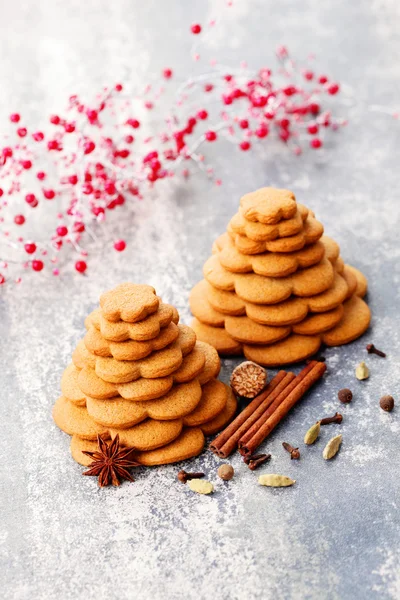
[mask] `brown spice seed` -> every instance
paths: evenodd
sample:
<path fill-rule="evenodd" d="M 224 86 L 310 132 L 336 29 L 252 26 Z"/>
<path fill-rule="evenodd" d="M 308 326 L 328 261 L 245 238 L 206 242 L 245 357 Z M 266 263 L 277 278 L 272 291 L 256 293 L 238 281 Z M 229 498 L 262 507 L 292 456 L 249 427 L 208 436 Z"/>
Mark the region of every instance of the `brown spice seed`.
<path fill-rule="evenodd" d="M 219 477 L 224 481 L 228 481 L 232 479 L 234 475 L 234 470 L 232 466 L 228 464 L 224 464 L 219 467 L 217 472 Z"/>
<path fill-rule="evenodd" d="M 344 388 L 345 389 L 341 389 L 338 393 L 338 397 L 340 401 L 341 402 L 345 404 L 349 403 L 352 401 L 353 395 L 350 389 Z"/>
<path fill-rule="evenodd" d="M 393 397 L 389 395 L 386 395 L 381 398 L 379 403 L 381 408 L 385 411 L 387 412 L 391 412 L 393 410 L 394 406 L 394 401 Z"/>

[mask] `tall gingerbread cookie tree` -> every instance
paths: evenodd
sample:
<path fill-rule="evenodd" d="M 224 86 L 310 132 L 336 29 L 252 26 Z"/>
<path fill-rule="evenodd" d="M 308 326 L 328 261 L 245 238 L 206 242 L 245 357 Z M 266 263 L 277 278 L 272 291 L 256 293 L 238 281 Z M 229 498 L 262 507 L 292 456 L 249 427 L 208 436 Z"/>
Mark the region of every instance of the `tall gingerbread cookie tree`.
<path fill-rule="evenodd" d="M 297 203 L 294 194 L 287 189 L 263 188 L 241 198 L 239 210 L 230 221 L 226 232 L 217 239 L 213 248 L 213 254 L 206 262 L 203 269 L 204 279 L 193 288 L 190 298 L 190 304 L 194 319 L 192 326 L 200 340 L 210 343 L 223 355 L 244 355 L 249 359 L 267 366 L 276 366 L 304 360 L 317 352 L 322 343 L 328 346 L 336 346 L 356 340 L 368 327 L 370 322 L 370 310 L 362 299 L 367 290 L 367 280 L 361 272 L 343 262 L 338 244 L 330 238 L 323 235 L 323 227 L 308 208 Z"/>
<path fill-rule="evenodd" d="M 229 387 L 216 379 L 220 369 L 220 361 L 216 350 L 206 343 L 196 340 L 196 335 L 190 327 L 178 324 L 179 316 L 175 308 L 161 301 L 151 286 L 125 283 L 102 295 L 100 299 L 100 307 L 90 314 L 85 321 L 87 332 L 72 354 L 72 362 L 63 373 L 61 384 L 62 395 L 54 405 L 53 416 L 58 427 L 71 436 L 71 452 L 74 459 L 85 466 L 92 462 L 82 451 L 96 451 L 98 434 L 104 439 L 119 437 L 120 445 L 137 450 L 132 458 L 143 465 L 154 465 L 174 462 L 198 455 L 204 447 L 204 436 L 216 433 L 227 424 L 236 411 L 236 400 Z"/>

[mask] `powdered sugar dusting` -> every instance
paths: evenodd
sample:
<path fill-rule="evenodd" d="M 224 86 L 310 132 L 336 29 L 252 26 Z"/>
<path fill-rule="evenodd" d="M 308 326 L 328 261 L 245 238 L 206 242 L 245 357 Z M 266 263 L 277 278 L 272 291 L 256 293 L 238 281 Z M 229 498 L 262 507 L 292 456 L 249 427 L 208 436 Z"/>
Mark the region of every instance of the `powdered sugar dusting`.
<path fill-rule="evenodd" d="M 23 286 L 18 292 L 5 290 L 0 298 L 2 354 L 2 458 L 0 472 L 3 527 L 0 533 L 0 590 L 9 598 L 77 599 L 141 598 L 154 600 L 214 598 L 221 600 L 398 598 L 400 594 L 398 501 L 400 460 L 398 449 L 400 344 L 398 232 L 398 129 L 388 116 L 366 111 L 367 104 L 399 103 L 392 88 L 400 67 L 395 58 L 400 50 L 395 24 L 396 2 L 357 5 L 307 0 L 306 4 L 234 0 L 230 19 L 219 29 L 218 52 L 228 65 L 239 51 L 257 66 L 263 53 L 289 38 L 294 52 L 318 48 L 322 64 L 328 62 L 339 81 L 346 77 L 354 92 L 354 104 L 349 107 L 350 125 L 340 142 L 313 160 L 292 157 L 277 148 L 258 158 L 229 151 L 211 157 L 224 185 L 211 188 L 206 179 L 193 177 L 183 189 L 162 184 L 156 197 L 134 205 L 129 220 L 130 239 L 123 256 L 106 249 L 92 266 L 90 278 L 75 276 L 47 286 Z M 232 482 L 221 482 L 215 473 L 220 462 L 210 451 L 182 465 L 137 470 L 135 483 L 99 490 L 94 479 L 80 476 L 83 469 L 69 457 L 69 437 L 55 428 L 50 410 L 60 391 L 60 376 L 84 331 L 83 322 L 103 290 L 126 280 L 153 284 L 162 298 L 177 305 L 183 322 L 189 323 L 188 296 L 216 239 L 235 211 L 241 194 L 266 184 L 293 187 L 299 201 L 309 205 L 340 245 L 344 259 L 365 271 L 370 283 L 369 302 L 374 317 L 371 331 L 350 346 L 323 350 L 329 371 L 324 379 L 274 432 L 263 446 L 273 457 L 259 472 L 278 472 L 296 479 L 294 487 L 274 490 L 259 486 L 256 477 L 235 454 L 229 461 L 237 472 Z M 61 72 L 60 86 L 83 75 L 82 86 L 91 91 L 125 69 L 135 77 L 138 68 L 160 69 L 180 58 L 179 46 L 170 35 L 182 21 L 204 22 L 212 13 L 192 3 L 168 3 L 168 25 L 156 2 L 61 3 L 57 0 L 47 12 L 32 11 L 28 6 L 12 8 L 0 28 L 15 32 L 12 44 L 0 36 L 9 60 L 0 65 L 5 83 L 0 107 L 42 104 L 52 111 L 55 101 L 46 82 Z M 180 467 L 205 471 L 217 491 L 210 497 L 196 495 L 175 479 Z M 323 426 L 319 440 L 309 448 L 302 443 L 305 432 L 316 420 L 339 411 L 344 415 L 343 424 Z M 329 438 L 341 432 L 344 444 L 333 461 L 324 461 L 321 454 Z M 40 76 L 26 57 L 38 39 L 41 61 Z M 392 393 L 397 404 L 390 415 L 379 409 L 379 397 Z M 358 382 L 353 372 L 362 359 L 371 370 L 369 380 Z M 300 447 L 301 459 L 293 462 L 282 448 L 282 440 Z M 351 405 L 340 405 L 336 392 L 346 386 L 355 394 Z M 370 341 L 388 353 L 386 360 L 366 353 L 365 344 Z M 237 360 L 225 360 L 221 378 L 226 382 Z M 54 29 L 57 14 L 63 14 L 63 34 Z M 189 67 L 182 58 L 182 79 Z"/>

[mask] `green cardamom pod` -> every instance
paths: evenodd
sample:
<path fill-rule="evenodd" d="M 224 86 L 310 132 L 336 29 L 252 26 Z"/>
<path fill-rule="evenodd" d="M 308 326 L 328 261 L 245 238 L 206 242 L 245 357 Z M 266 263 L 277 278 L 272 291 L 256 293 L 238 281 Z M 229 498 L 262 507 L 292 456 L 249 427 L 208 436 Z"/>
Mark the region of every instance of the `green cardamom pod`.
<path fill-rule="evenodd" d="M 295 481 L 286 476 L 278 474 L 265 474 L 259 476 L 258 481 L 260 485 L 272 487 L 285 487 L 293 485 Z"/>
<path fill-rule="evenodd" d="M 326 445 L 323 451 L 323 458 L 327 460 L 331 459 L 332 458 L 336 455 L 339 450 L 340 446 L 342 442 L 342 435 L 337 435 L 329 440 L 329 441 Z"/>
<path fill-rule="evenodd" d="M 361 362 L 357 367 L 355 372 L 357 380 L 364 380 L 368 378 L 369 376 L 369 370 L 365 362 Z"/>
<path fill-rule="evenodd" d="M 201 494 L 209 494 L 213 492 L 214 491 L 214 487 L 212 483 L 206 480 L 202 479 L 192 479 L 187 482 L 187 484 L 191 490 Z"/>
<path fill-rule="evenodd" d="M 304 439 L 304 443 L 308 445 L 310 445 L 314 443 L 317 439 L 319 435 L 321 426 L 319 421 L 312 426 L 310 428 L 306 433 Z"/>

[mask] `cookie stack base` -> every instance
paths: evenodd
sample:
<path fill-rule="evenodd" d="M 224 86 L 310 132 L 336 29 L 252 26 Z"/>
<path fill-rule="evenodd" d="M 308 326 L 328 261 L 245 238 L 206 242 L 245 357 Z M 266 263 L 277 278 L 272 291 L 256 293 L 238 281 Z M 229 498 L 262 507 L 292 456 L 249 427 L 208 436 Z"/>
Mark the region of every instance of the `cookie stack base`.
<path fill-rule="evenodd" d="M 134 455 L 134 459 L 143 465 L 148 466 L 153 466 L 173 463 L 192 458 L 199 455 L 204 447 L 205 439 L 205 435 L 212 435 L 221 430 L 229 423 L 236 413 L 237 407 L 237 401 L 235 396 L 228 386 L 226 386 L 229 391 L 227 402 L 224 409 L 214 418 L 198 427 L 185 427 L 177 438 L 168 444 L 162 447 L 147 451 L 137 451 Z M 75 461 L 84 466 L 88 466 L 93 460 L 82 452 L 84 451 L 95 451 L 98 445 L 97 441 L 85 439 L 73 434 L 70 447 L 72 457 Z M 107 433 L 105 437 L 109 437 Z"/>

